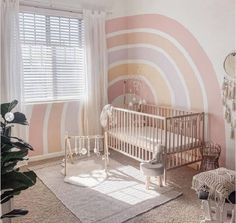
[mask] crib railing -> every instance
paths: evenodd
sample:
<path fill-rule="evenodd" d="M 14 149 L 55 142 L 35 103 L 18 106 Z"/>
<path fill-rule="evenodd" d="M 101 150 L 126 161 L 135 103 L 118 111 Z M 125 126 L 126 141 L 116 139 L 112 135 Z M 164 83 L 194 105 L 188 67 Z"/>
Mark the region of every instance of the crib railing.
<path fill-rule="evenodd" d="M 132 104 L 132 106 L 131 106 L 128 104 L 124 104 L 122 107 L 122 108 L 135 111 L 142 112 L 144 113 L 156 115 L 164 117 L 170 117 L 174 116 L 185 115 L 193 113 L 195 113 L 195 112 L 187 110 L 179 109 L 168 106 L 159 106 L 151 104 L 141 104 L 135 103 L 137 104 Z"/>
<path fill-rule="evenodd" d="M 109 123 L 107 131 L 108 135 L 108 147 L 116 150 L 140 161 L 147 161 L 153 158 L 153 154 L 155 151 L 157 143 L 165 145 L 165 150 L 164 152 L 166 169 L 170 169 L 181 166 L 200 161 L 201 159 L 201 151 L 204 140 L 204 113 L 196 113 L 189 111 L 184 111 L 168 107 L 162 107 L 151 105 L 138 105 L 132 108 L 132 110 L 114 107 L 112 110 L 112 114 L 109 119 Z"/>
<path fill-rule="evenodd" d="M 202 156 L 201 156 L 204 139 L 204 113 L 192 113 L 188 114 L 170 117 L 166 117 L 166 134 L 168 134 L 168 137 L 166 137 L 165 143 L 167 154 L 167 159 L 166 161 L 167 169 L 173 169 L 173 168 L 193 163 L 197 162 L 201 160 Z"/>
<path fill-rule="evenodd" d="M 182 115 L 185 115 L 193 113 L 192 111 L 183 110 L 174 108 L 172 107 L 164 106 L 160 106 L 148 104 L 141 104 L 140 107 L 140 111 L 145 113 L 157 115 L 164 117 L 170 117 Z"/>
<path fill-rule="evenodd" d="M 158 131 L 158 128 L 152 128 L 152 132 L 148 132 L 145 126 L 151 125 L 156 127 L 159 126 L 164 125 L 165 118 L 157 115 L 147 114 L 131 110 L 120 108 L 113 108 L 111 118 L 109 118 L 108 133 L 108 146 L 121 152 L 131 157 L 135 157 L 138 161 L 148 160 L 152 159 L 152 156 L 155 149 L 156 142 L 163 143 L 165 130 L 163 129 Z M 143 140 L 146 138 L 150 137 L 151 135 L 151 140 Z"/>

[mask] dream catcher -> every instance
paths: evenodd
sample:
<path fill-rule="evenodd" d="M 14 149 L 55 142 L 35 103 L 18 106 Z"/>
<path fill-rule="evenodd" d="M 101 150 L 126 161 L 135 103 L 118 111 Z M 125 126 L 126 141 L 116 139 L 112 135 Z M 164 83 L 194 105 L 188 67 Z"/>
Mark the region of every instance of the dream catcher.
<path fill-rule="evenodd" d="M 225 119 L 227 123 L 231 125 L 231 138 L 233 139 L 235 138 L 236 118 L 235 119 L 236 113 L 236 53 L 234 52 L 229 54 L 226 58 L 224 62 L 224 69 L 227 75 L 224 79 L 222 89 L 223 94 L 223 98 L 222 101 L 225 108 Z"/>

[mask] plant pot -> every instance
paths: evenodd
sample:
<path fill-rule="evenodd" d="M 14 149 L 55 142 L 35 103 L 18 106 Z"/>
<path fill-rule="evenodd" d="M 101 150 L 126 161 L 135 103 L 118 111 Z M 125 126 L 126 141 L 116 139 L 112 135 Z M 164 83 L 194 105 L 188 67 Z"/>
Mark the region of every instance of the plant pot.
<path fill-rule="evenodd" d="M 9 212 L 13 209 L 13 199 L 11 199 L 5 203 L 1 204 L 1 217 L 4 213 L 5 214 Z M 13 222 L 11 220 L 11 218 L 4 218 L 3 220 L 2 218 L 0 222 L 3 223 L 9 223 Z"/>

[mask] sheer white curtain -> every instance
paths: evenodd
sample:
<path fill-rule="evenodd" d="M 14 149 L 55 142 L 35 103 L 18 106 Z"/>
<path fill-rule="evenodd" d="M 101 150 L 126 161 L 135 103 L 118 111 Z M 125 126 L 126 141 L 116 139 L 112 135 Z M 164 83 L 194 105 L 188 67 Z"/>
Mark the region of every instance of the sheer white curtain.
<path fill-rule="evenodd" d="M 101 133 L 100 116 L 103 106 L 108 102 L 107 95 L 108 78 L 107 71 L 107 51 L 106 44 L 105 23 L 105 19 L 106 15 L 105 12 L 92 11 L 88 10 L 84 10 L 83 13 L 85 29 L 85 33 L 86 59 L 85 63 L 86 67 L 86 74 L 87 80 L 86 95 L 84 103 L 84 117 L 83 115 L 84 123 L 84 134 L 88 135 L 97 134 Z"/>
<path fill-rule="evenodd" d="M 9 102 L 14 99 L 16 99 L 19 101 L 19 105 L 18 110 L 22 110 L 23 93 L 23 87 L 22 80 L 23 82 L 22 72 L 21 50 L 19 28 L 19 0 L 0 0 L 1 8 L 1 102 Z"/>

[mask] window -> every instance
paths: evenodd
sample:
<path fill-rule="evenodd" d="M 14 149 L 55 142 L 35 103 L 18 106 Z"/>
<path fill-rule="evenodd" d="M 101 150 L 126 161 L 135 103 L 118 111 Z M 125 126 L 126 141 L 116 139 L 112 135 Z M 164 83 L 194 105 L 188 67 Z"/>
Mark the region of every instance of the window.
<path fill-rule="evenodd" d="M 23 68 L 24 78 L 24 96 L 26 102 L 38 102 L 45 101 L 78 99 L 82 97 L 85 90 L 84 53 L 84 26 L 82 18 L 65 16 L 44 14 L 32 12 L 21 12 L 19 16 L 20 24 L 20 35 L 22 47 Z"/>

